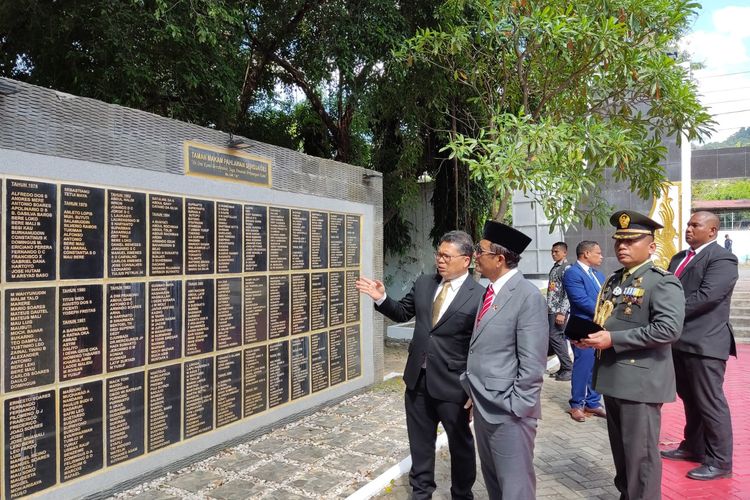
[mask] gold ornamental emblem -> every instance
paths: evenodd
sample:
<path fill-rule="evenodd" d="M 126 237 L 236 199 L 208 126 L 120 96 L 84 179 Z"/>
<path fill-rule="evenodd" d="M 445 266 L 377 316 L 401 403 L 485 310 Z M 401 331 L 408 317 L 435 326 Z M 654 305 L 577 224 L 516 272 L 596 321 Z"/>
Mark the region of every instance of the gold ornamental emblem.
<path fill-rule="evenodd" d="M 630 222 L 630 218 L 628 214 L 624 213 L 619 217 L 619 222 L 621 230 L 622 229 L 627 229 L 629 226 Z"/>

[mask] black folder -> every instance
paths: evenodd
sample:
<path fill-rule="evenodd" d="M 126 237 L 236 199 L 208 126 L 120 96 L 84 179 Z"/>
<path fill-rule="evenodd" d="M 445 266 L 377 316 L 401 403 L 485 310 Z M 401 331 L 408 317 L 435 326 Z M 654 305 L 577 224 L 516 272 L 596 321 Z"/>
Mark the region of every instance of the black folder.
<path fill-rule="evenodd" d="M 600 325 L 590 320 L 582 318 L 577 316 L 571 315 L 568 321 L 564 332 L 565 336 L 572 340 L 578 341 L 588 337 L 592 333 L 600 331 L 603 329 Z"/>

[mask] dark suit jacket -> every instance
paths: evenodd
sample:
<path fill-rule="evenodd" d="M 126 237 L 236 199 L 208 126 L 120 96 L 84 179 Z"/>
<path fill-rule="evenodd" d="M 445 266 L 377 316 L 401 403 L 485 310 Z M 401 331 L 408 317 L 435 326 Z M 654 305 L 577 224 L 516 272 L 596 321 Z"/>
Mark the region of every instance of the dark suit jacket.
<path fill-rule="evenodd" d="M 685 296 L 685 320 L 681 337 L 672 347 L 676 350 L 726 360 L 730 354 L 736 355 L 736 348 L 732 329 L 729 323 L 730 305 L 733 290 L 738 277 L 738 261 L 735 255 L 715 242 L 710 244 L 694 257 L 685 268 L 680 277 Z M 676 254 L 670 262 L 669 271 L 674 272 L 687 253 L 686 249 Z"/>
<path fill-rule="evenodd" d="M 471 391 L 475 411 L 479 411 L 487 422 L 497 424 L 505 421 L 512 415 L 521 418 L 541 418 L 541 407 L 540 398 L 547 358 L 549 331 L 546 302 L 539 289 L 518 272 L 509 279 L 496 294 L 492 304 L 475 328 L 471 341 L 466 373 L 461 377 L 467 391 Z"/>
<path fill-rule="evenodd" d="M 596 305 L 596 301 L 599 291 L 586 271 L 577 262 L 569 267 L 563 276 L 563 285 L 570 303 L 570 314 L 590 320 L 593 318 Z M 600 284 L 604 285 L 605 276 L 600 272 L 595 269 L 594 270 Z"/>
<path fill-rule="evenodd" d="M 399 301 L 394 300 L 389 297 L 375 309 L 392 320 L 398 322 L 405 322 L 416 316 L 415 328 L 404 373 L 404 381 L 409 389 L 414 389 L 417 382 L 425 354 L 427 357 L 427 374 L 426 378 L 427 390 L 432 397 L 443 401 L 466 402 L 467 396 L 459 381 L 459 376 L 466 368 L 466 361 L 475 318 L 485 290 L 469 275 L 437 324 L 432 328 L 432 309 L 434 296 L 441 281 L 440 274 L 422 275 L 417 279 L 409 293 Z"/>

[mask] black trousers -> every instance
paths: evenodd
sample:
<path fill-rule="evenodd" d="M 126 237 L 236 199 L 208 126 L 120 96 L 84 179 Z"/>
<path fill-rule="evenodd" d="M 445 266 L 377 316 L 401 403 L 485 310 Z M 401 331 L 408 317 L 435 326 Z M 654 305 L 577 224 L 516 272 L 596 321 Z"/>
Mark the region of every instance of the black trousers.
<path fill-rule="evenodd" d="M 434 478 L 435 462 L 435 445 L 438 422 L 442 423 L 448 438 L 449 449 L 451 457 L 451 495 L 453 499 L 473 499 L 472 489 L 476 476 L 476 462 L 473 436 L 469 427 L 469 411 L 463 408 L 465 401 L 460 403 L 438 400 L 431 397 L 427 391 L 425 379 L 427 371 L 423 369 L 413 390 L 407 389 L 405 393 L 405 404 L 407 427 L 412 464 L 409 476 L 413 492 L 412 500 L 430 499 L 436 487 Z"/>
<path fill-rule="evenodd" d="M 675 368 L 677 393 L 683 401 L 686 419 L 684 431 L 684 439 L 679 447 L 699 457 L 705 457 L 702 463 L 724 469 L 732 469 L 733 438 L 730 411 L 723 389 L 726 361 L 685 352 L 673 351 Z"/>
<path fill-rule="evenodd" d="M 662 403 L 641 403 L 605 396 L 605 402 L 607 410 L 607 426 L 616 474 L 614 482 L 620 494 L 620 500 L 659 500 L 661 496 L 662 463 L 658 447 Z"/>
<path fill-rule="evenodd" d="M 551 313 L 548 313 L 549 329 L 549 345 L 554 353 L 558 357 L 560 364 L 559 372 L 571 372 L 573 367 L 573 363 L 570 357 L 568 346 L 568 342 L 564 335 L 564 325 L 558 326 L 555 322 L 555 314 Z"/>

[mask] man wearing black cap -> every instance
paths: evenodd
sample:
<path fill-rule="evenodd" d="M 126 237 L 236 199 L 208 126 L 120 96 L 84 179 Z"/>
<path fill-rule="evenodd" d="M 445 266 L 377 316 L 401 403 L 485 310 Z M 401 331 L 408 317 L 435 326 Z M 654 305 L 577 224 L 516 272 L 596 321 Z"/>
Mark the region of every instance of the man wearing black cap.
<path fill-rule="evenodd" d="M 473 404 L 475 432 L 483 476 L 490 499 L 534 500 L 536 481 L 533 465 L 533 453 L 537 422 L 541 415 L 540 395 L 546 363 L 548 340 L 548 325 L 545 300 L 538 289 L 523 277 L 517 269 L 521 254 L 531 241 L 526 235 L 501 223 L 489 221 L 484 225 L 484 237 L 475 248 L 475 258 L 478 269 L 490 282 L 485 293 L 476 321 L 470 344 L 466 371 L 460 379 L 472 399 L 466 406 Z"/>
<path fill-rule="evenodd" d="M 579 342 L 579 346 L 598 349 L 594 372 L 594 388 L 605 396 L 608 430 L 616 472 L 615 485 L 624 499 L 659 499 L 661 495 L 661 463 L 658 444 L 662 403 L 675 400 L 675 382 L 671 346 L 679 337 L 684 317 L 685 303 L 681 283 L 674 275 L 654 265 L 650 259 L 655 250 L 654 231 L 663 227 L 644 215 L 631 211 L 618 211 L 609 220 L 616 228 L 614 249 L 618 260 L 623 266 L 606 280 L 597 305 L 594 321 L 603 327 L 602 331 L 593 333 Z"/>

